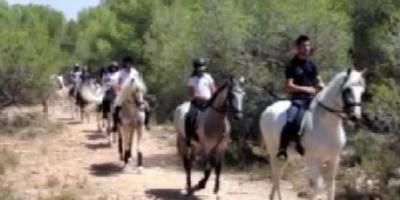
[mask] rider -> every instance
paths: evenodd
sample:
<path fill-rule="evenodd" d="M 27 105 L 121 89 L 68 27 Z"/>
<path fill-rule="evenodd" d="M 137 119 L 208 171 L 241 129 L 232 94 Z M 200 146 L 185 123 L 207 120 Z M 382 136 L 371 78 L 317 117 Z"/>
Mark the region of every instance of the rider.
<path fill-rule="evenodd" d="M 188 86 L 189 96 L 191 101 L 189 110 L 186 116 L 185 122 L 186 142 L 187 146 L 191 147 L 191 139 L 196 135 L 195 131 L 196 121 L 197 117 L 201 110 L 202 110 L 206 107 L 209 100 L 212 96 L 216 89 L 214 81 L 211 75 L 205 72 L 207 68 L 207 59 L 200 57 L 193 60 L 193 64 L 194 70 L 188 82 Z"/>
<path fill-rule="evenodd" d="M 70 75 L 70 79 L 72 82 L 73 86 L 75 86 L 79 80 L 81 76 L 82 72 L 82 71 L 79 64 L 77 62 L 73 67 L 73 68 L 69 74 Z"/>
<path fill-rule="evenodd" d="M 81 77 L 80 77 L 82 82 L 83 82 L 91 78 L 91 73 L 90 68 L 86 65 L 85 65 L 82 70 Z"/>
<path fill-rule="evenodd" d="M 102 77 L 102 82 L 103 86 L 105 89 L 105 95 L 103 99 L 102 105 L 103 113 L 103 119 L 107 118 L 107 112 L 108 114 L 111 110 L 111 105 L 114 100 L 115 99 L 118 86 L 119 76 L 119 69 L 118 62 L 114 61 L 105 69 L 105 72 Z"/>
<path fill-rule="evenodd" d="M 122 61 L 122 67 L 118 73 L 119 73 L 118 86 L 118 90 L 122 89 L 120 88 L 124 82 L 126 80 L 130 77 L 141 77 L 140 73 L 134 68 L 133 62 L 133 58 L 129 56 L 125 57 L 124 57 Z M 114 125 L 112 129 L 113 132 L 116 132 L 118 130 L 119 120 L 119 113 L 121 109 L 121 105 L 116 104 L 115 106 L 115 110 L 113 114 L 113 117 Z M 148 110 L 145 105 L 145 107 L 145 113 L 149 112 L 147 111 L 146 110 Z M 145 116 L 147 119 L 148 115 L 146 113 Z M 145 119 L 145 121 L 149 121 L 147 120 Z M 147 123 L 146 126 L 148 126 Z"/>
<path fill-rule="evenodd" d="M 299 133 L 301 126 L 301 124 L 304 113 L 308 108 L 314 95 L 321 89 L 325 86 L 324 85 L 319 75 L 317 67 L 310 59 L 311 53 L 312 55 L 310 40 L 308 36 L 302 35 L 296 39 L 296 55 L 290 62 L 286 69 L 286 80 L 284 86 L 285 91 L 291 94 L 291 104 L 287 112 L 287 122 L 283 128 L 280 143 L 279 151 L 277 157 L 281 160 L 286 160 L 287 156 L 286 149 L 291 141 L 297 141 L 296 145 L 296 149 L 300 154 L 304 154 L 304 149 L 299 143 Z"/>
<path fill-rule="evenodd" d="M 72 71 L 69 74 L 72 85 L 69 92 L 70 95 L 76 98 L 77 96 L 78 89 L 77 88 L 80 81 L 81 81 L 82 71 L 79 64 L 77 62 L 73 67 Z"/>
<path fill-rule="evenodd" d="M 119 67 L 118 62 L 114 61 L 105 69 L 105 72 L 102 77 L 102 82 L 107 88 L 108 89 L 112 87 L 114 88 L 112 89 L 116 89 L 117 84 L 118 86 L 119 74 Z"/>

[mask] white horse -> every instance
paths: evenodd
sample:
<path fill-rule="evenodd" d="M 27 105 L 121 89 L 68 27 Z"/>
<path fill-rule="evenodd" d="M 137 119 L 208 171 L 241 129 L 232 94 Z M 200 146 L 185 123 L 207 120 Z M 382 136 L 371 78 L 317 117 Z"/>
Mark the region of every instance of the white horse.
<path fill-rule="evenodd" d="M 350 69 L 346 72 L 337 74 L 333 79 L 313 100 L 308 111 L 304 114 L 301 143 L 305 150 L 305 158 L 309 173 L 308 172 L 309 183 L 311 187 L 310 195 L 310 199 L 315 199 L 318 194 L 323 191 L 323 178 L 321 173 L 321 169 L 326 163 L 327 175 L 327 190 L 328 200 L 334 200 L 335 196 L 335 179 L 341 154 L 346 141 L 346 136 L 342 124 L 344 119 L 348 119 L 352 121 L 356 121 L 361 118 L 361 98 L 365 88 L 365 83 L 362 72 Z M 278 151 L 282 129 L 286 121 L 286 112 L 290 105 L 290 101 L 279 101 L 266 108 L 262 114 L 260 120 L 260 126 L 264 142 L 267 148 L 270 158 L 273 182 L 273 187 L 270 196 L 271 200 L 275 198 L 276 192 L 279 200 L 281 200 L 280 183 L 281 174 L 286 162 L 278 160 L 276 156 Z"/>
<path fill-rule="evenodd" d="M 49 94 L 43 100 L 44 112 L 47 113 L 55 113 L 55 109 L 57 106 L 62 107 L 63 107 L 68 95 L 69 88 L 65 86 L 65 83 L 63 77 L 59 75 L 52 75 L 50 76 L 51 86 L 51 90 Z"/>
<path fill-rule="evenodd" d="M 143 163 L 143 155 L 141 149 L 141 142 L 145 127 L 144 124 L 145 118 L 144 105 L 145 107 L 144 96 L 147 89 L 141 77 L 132 74 L 129 78 L 122 83 L 121 89 L 118 93 L 115 101 L 115 105 L 121 106 L 121 110 L 119 114 L 120 121 L 119 130 L 119 136 L 118 140 L 120 159 L 124 161 L 126 166 L 129 162 L 131 155 L 132 141 L 136 135 L 136 146 L 137 164 L 139 171 L 142 169 Z"/>
<path fill-rule="evenodd" d="M 90 121 L 90 112 L 96 112 L 96 116 L 97 127 L 100 132 L 101 128 L 101 124 L 100 126 L 101 117 L 99 113 L 95 111 L 97 111 L 97 109 L 102 103 L 103 97 L 104 99 L 105 92 L 103 88 L 93 80 L 88 80 L 84 82 L 83 81 L 82 85 L 78 91 L 78 106 L 80 107 L 80 111 L 81 121 L 82 119 L 84 122 L 85 116 L 88 122 Z"/>

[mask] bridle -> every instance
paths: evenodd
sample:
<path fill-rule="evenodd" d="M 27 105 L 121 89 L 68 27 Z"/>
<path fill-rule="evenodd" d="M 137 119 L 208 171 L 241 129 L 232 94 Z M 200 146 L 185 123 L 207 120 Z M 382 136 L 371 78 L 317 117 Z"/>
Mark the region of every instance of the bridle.
<path fill-rule="evenodd" d="M 362 102 L 355 102 L 352 100 L 350 101 L 349 99 L 353 98 L 349 95 L 352 95 L 351 92 L 350 88 L 346 88 L 346 90 L 344 86 L 348 81 L 350 77 L 351 71 L 351 69 L 348 69 L 347 74 L 340 87 L 341 88 L 340 90 L 342 93 L 342 97 L 343 105 L 344 105 L 342 110 L 335 109 L 325 105 L 324 103 L 319 100 L 317 100 L 317 105 L 323 108 L 327 111 L 335 115 L 344 120 L 348 120 L 348 113 L 345 111 L 348 110 L 355 107 L 362 107 Z"/>
<path fill-rule="evenodd" d="M 222 92 L 225 87 L 228 87 L 228 93 L 225 102 L 221 108 L 216 107 L 213 105 L 213 101 L 217 98 L 212 98 L 210 102 L 209 101 L 209 106 L 215 111 L 220 114 L 224 115 L 229 112 L 235 114 L 241 114 L 244 112 L 234 107 L 233 104 L 235 90 L 233 87 L 232 83 L 231 82 L 230 84 L 228 84 L 223 88 L 216 93 L 215 95 L 217 96 Z M 238 92 L 240 92 L 239 90 Z"/>

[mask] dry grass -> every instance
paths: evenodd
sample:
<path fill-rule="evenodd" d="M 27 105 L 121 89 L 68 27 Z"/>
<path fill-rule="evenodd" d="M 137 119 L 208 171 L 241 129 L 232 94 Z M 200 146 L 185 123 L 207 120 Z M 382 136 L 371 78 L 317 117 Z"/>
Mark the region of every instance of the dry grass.
<path fill-rule="evenodd" d="M 22 139 L 29 139 L 34 138 L 40 135 L 49 134 L 60 133 L 63 127 L 62 123 L 57 123 L 50 120 L 41 113 L 34 112 L 32 113 L 27 113 L 16 115 L 11 118 L 0 118 L 0 127 L 2 127 L 0 134 L 9 136 L 13 136 Z"/>
<path fill-rule="evenodd" d="M 78 200 L 80 199 L 77 191 L 70 189 L 62 189 L 64 190 L 56 191 L 52 191 L 48 196 L 44 197 L 39 197 L 38 200 Z"/>
<path fill-rule="evenodd" d="M 3 175 L 6 171 L 8 169 L 17 165 L 18 163 L 18 155 L 15 153 L 4 148 L 2 149 L 0 149 L 0 175 Z M 0 176 L 0 200 L 12 200 L 16 199 L 13 194 L 13 193 L 12 189 L 8 186 L 4 185 L 4 184 Z"/>
<path fill-rule="evenodd" d="M 0 175 L 4 174 L 7 168 L 12 167 L 18 164 L 18 155 L 15 153 L 5 148 L 1 148 L 3 149 L 0 149 Z"/>

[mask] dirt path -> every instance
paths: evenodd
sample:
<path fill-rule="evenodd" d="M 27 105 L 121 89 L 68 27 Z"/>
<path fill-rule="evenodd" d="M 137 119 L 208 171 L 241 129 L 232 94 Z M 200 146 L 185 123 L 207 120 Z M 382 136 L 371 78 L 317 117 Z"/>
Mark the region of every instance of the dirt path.
<path fill-rule="evenodd" d="M 7 138 L 0 139 L 0 145 L 11 149 L 20 155 L 19 164 L 16 168 L 9 171 L 5 176 L 3 181 L 9 184 L 21 199 L 53 199 L 58 195 L 77 197 L 76 199 L 93 199 L 97 200 L 116 199 L 124 200 L 129 199 L 139 200 L 144 199 L 189 199 L 180 193 L 185 184 L 185 176 L 179 160 L 176 154 L 175 141 L 175 135 L 171 126 L 153 126 L 152 131 L 145 133 L 143 147 L 145 168 L 142 174 L 134 173 L 132 169 L 124 172 L 118 159 L 117 147 L 109 147 L 108 139 L 102 134 L 97 132 L 95 123 L 80 124 L 68 119 L 69 115 L 62 113 L 52 117 L 66 124 L 66 128 L 61 134 L 50 134 L 45 137 L 39 137 L 33 140 L 23 141 Z M 271 185 L 269 180 L 254 180 L 246 173 L 239 173 L 224 171 L 222 177 L 222 188 L 221 195 L 222 199 L 243 199 L 250 200 L 267 199 Z M 217 199 L 212 193 L 214 175 L 210 178 L 207 189 L 198 193 L 192 199 Z M 285 200 L 297 199 L 296 194 L 289 184 L 283 184 Z M 193 182 L 196 183 L 202 176 L 201 172 L 195 171 L 193 177 Z"/>

